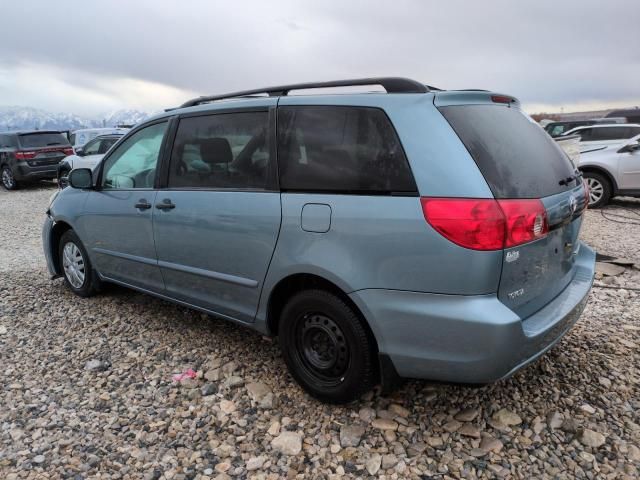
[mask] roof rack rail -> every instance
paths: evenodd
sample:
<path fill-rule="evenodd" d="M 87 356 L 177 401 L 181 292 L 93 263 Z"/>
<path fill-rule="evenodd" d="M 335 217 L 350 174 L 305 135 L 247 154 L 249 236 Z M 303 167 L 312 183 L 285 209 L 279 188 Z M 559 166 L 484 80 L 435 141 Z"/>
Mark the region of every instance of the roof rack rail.
<path fill-rule="evenodd" d="M 414 80 L 400 77 L 377 77 L 375 78 L 367 78 L 321 82 L 303 83 L 272 87 L 241 91 L 221 95 L 203 96 L 190 100 L 182 104 L 180 108 L 184 108 L 219 100 L 261 94 L 267 94 L 270 96 L 286 96 L 292 90 L 300 90 L 322 88 L 374 85 L 379 85 L 383 87 L 387 93 L 426 93 L 435 88 L 427 86 Z"/>

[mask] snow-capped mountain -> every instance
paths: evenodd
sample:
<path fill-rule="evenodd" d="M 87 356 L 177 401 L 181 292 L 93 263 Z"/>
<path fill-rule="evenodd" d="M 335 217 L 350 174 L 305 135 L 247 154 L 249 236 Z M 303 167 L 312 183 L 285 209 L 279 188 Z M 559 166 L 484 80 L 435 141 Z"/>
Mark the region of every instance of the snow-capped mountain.
<path fill-rule="evenodd" d="M 84 117 L 68 113 L 55 113 L 31 107 L 17 106 L 0 106 L 0 131 L 41 129 L 64 130 L 73 130 L 81 128 L 104 127 L 112 127 L 118 125 L 133 125 L 147 118 L 149 114 L 141 111 L 129 109 L 116 110 L 93 118 Z"/>

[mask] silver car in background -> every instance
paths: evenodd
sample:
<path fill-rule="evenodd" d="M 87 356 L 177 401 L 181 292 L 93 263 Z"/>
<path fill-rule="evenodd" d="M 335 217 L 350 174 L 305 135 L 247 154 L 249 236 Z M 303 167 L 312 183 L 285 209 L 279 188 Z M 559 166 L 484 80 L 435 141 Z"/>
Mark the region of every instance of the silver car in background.
<path fill-rule="evenodd" d="M 605 206 L 613 196 L 625 196 L 640 197 L 640 134 L 628 140 L 605 146 L 597 150 L 582 153 L 578 165 L 583 174 L 589 188 L 589 208 L 597 208 Z"/>

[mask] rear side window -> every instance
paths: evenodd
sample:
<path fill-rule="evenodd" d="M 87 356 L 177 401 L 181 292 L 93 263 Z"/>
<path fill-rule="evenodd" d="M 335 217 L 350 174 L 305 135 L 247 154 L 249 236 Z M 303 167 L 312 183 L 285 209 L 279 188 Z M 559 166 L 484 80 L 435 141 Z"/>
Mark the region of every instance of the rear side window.
<path fill-rule="evenodd" d="M 181 118 L 175 138 L 171 160 L 168 184 L 169 188 L 197 188 L 266 189 L 276 176 L 270 174 L 270 157 L 267 112 L 241 112 Z"/>
<path fill-rule="evenodd" d="M 23 148 L 35 148 L 51 146 L 69 145 L 68 139 L 61 133 L 32 133 L 28 134 L 23 134 L 18 136 L 20 145 Z"/>
<path fill-rule="evenodd" d="M 417 189 L 406 158 L 397 136 L 389 120 L 383 111 L 375 108 L 328 106 L 288 106 L 278 108 L 278 157 L 281 189 L 287 191 L 309 191 L 333 193 L 372 194 L 416 194 Z"/>
<path fill-rule="evenodd" d="M 601 128 L 594 128 L 589 140 L 596 141 L 616 140 L 629 138 L 631 132 L 629 127 L 605 127 Z"/>
<path fill-rule="evenodd" d="M 439 107 L 441 112 L 453 128 L 473 158 L 496 198 L 540 198 L 562 192 L 576 186 L 578 180 L 565 184 L 564 180 L 574 175 L 574 170 L 568 158 L 550 137 L 532 120 L 518 109 L 495 105 L 464 105 Z"/>

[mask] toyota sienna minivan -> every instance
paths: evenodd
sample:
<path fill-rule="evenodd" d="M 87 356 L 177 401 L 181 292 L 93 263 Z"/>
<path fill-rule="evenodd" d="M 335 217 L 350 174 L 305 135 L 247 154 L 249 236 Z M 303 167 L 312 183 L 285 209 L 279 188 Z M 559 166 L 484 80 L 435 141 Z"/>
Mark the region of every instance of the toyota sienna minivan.
<path fill-rule="evenodd" d="M 50 202 L 43 230 L 44 249 L 51 277 L 63 276 L 68 287 L 81 297 L 95 294 L 105 282 L 116 283 L 245 325 L 265 334 L 278 336 L 284 359 L 293 377 L 312 395 L 326 402 L 353 401 L 376 384 L 391 385 L 399 376 L 482 385 L 508 376 L 546 352 L 574 325 L 585 305 L 594 274 L 595 252 L 578 239 L 588 196 L 580 175 L 550 137 L 520 109 L 520 103 L 511 96 L 483 91 L 442 91 L 402 77 L 291 85 L 197 98 L 139 124 L 105 155 L 96 170 L 73 169 L 67 186 Z M 380 85 L 387 92 L 355 93 L 288 94 L 295 90 Z"/>

